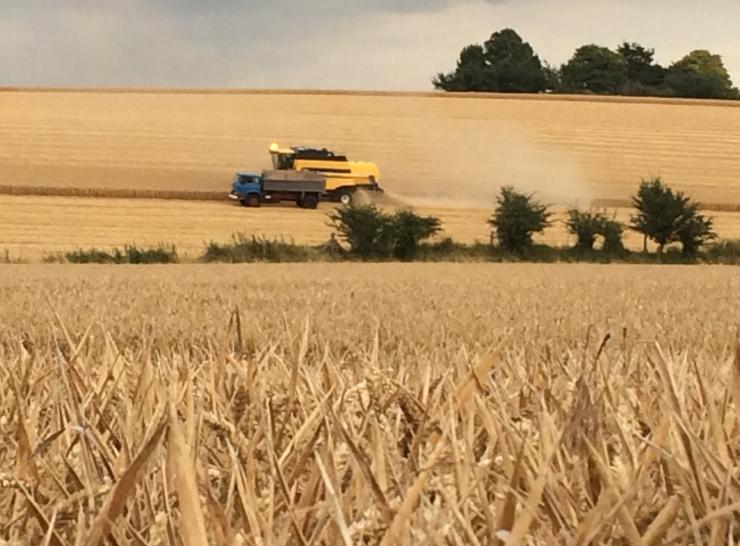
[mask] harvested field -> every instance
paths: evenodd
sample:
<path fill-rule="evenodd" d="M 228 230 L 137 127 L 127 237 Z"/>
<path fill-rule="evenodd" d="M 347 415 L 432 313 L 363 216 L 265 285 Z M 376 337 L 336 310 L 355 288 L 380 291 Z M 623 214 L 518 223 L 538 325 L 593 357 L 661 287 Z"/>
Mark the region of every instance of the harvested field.
<path fill-rule="evenodd" d="M 233 171 L 243 168 L 260 169 L 268 166 L 267 145 L 271 142 L 328 146 L 347 153 L 351 158 L 377 161 L 390 203 L 413 205 L 428 214 L 439 214 L 448 234 L 464 242 L 488 239 L 486 224 L 500 184 L 512 183 L 562 207 L 602 200 L 611 208 L 624 207 L 642 177 L 658 175 L 715 211 L 720 238 L 738 238 L 740 226 L 740 106 L 733 103 L 705 101 L 490 95 L 477 96 L 403 93 L 260 92 L 163 90 L 151 93 L 128 90 L 75 91 L 61 90 L 0 90 L 0 193 L 26 197 L 0 197 L 0 247 L 35 260 L 42 252 L 89 246 L 109 247 L 134 242 L 142 244 L 176 243 L 184 253 L 197 254 L 207 240 L 227 240 L 235 230 L 291 238 L 299 242 L 321 242 L 329 236 L 324 214 L 290 207 L 249 212 L 227 207 L 226 197 Z M 570 241 L 560 225 L 539 239 L 556 245 Z M 169 203 L 164 200 L 220 200 L 225 203 Z M 112 197 L 158 198 L 162 201 L 116 200 Z M 627 246 L 640 248 L 639 237 L 629 236 Z M 66 200 L 50 199 L 50 195 L 68 196 Z M 99 198 L 80 201 L 78 195 Z"/>
<path fill-rule="evenodd" d="M 208 241 L 227 242 L 236 231 L 308 244 L 318 244 L 327 241 L 332 230 L 327 224 L 332 204 L 323 204 L 316 210 L 299 209 L 292 205 L 263 207 L 259 209 L 247 209 L 232 203 L 169 200 L 12 196 L 0 196 L 0 251 L 6 249 L 14 256 L 37 262 L 43 253 L 93 247 L 107 249 L 133 243 L 140 245 L 175 244 L 180 254 L 193 258 L 199 255 Z M 433 208 L 421 207 L 419 212 L 436 215 L 442 219 L 444 231 L 440 236 L 450 236 L 461 242 L 489 241 L 488 221 L 494 204 L 489 209 Z M 740 239 L 740 213 L 714 212 L 715 228 L 722 237 Z M 572 245 L 574 240 L 563 227 L 564 214 L 560 212 L 554 219 L 556 223 L 536 240 L 553 245 Z M 625 244 L 634 250 L 642 249 L 642 239 L 637 233 L 625 232 Z M 616 209 L 617 219 L 627 222 L 632 211 L 628 209 Z"/>
<path fill-rule="evenodd" d="M 452 201 L 464 206 L 492 197 L 502 182 L 540 191 L 549 200 L 585 203 L 592 199 L 626 199 L 644 176 L 661 175 L 672 185 L 709 204 L 740 205 L 740 104 L 706 101 L 600 100 L 566 97 L 526 97 L 492 96 L 477 98 L 431 94 L 200 92 L 76 92 L 60 90 L 47 92 L 0 91 L 0 186 L 34 186 L 98 192 L 126 190 L 186 194 L 226 191 L 234 169 L 267 167 L 269 142 L 329 146 L 357 158 L 379 162 L 384 186 L 396 195 L 440 199 L 442 208 Z"/>
<path fill-rule="evenodd" d="M 0 539 L 11 544 L 100 544 L 107 534 L 118 544 L 493 544 L 498 534 L 509 544 L 692 544 L 732 544 L 740 540 L 740 475 L 735 457 L 740 450 L 740 367 L 736 323 L 740 279 L 732 267 L 475 265 L 154 266 L 0 266 L 0 431 Z"/>

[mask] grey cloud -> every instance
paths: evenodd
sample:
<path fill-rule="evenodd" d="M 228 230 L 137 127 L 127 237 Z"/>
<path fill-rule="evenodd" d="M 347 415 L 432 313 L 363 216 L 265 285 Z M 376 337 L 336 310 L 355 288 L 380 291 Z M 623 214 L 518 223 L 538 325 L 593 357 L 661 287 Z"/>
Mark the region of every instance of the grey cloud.
<path fill-rule="evenodd" d="M 576 46 L 592 41 L 612 46 L 622 39 L 636 40 L 657 48 L 660 61 L 667 62 L 695 47 L 705 47 L 722 53 L 736 80 L 740 84 L 740 51 L 732 22 L 740 17 L 740 5 L 728 0 L 717 0 L 715 11 L 700 9 L 690 0 L 661 0 L 649 4 L 636 0 L 595 0 L 588 2 L 539 0 L 495 1 L 473 0 L 409 0 L 401 3 L 388 0 L 261 1 L 247 0 L 121 0 L 117 2 L 95 0 L 0 0 L 0 85 L 121 85 L 288 87 L 335 87 L 375 89 L 430 89 L 430 79 L 436 72 L 452 68 L 462 45 L 485 40 L 492 31 L 508 25 L 519 30 L 545 60 L 555 63 L 564 62 Z"/>

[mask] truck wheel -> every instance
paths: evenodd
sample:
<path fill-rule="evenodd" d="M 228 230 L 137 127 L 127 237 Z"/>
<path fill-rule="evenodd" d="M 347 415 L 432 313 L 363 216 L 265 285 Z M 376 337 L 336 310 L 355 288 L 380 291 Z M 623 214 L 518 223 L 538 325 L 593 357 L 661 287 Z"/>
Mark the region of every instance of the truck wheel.
<path fill-rule="evenodd" d="M 351 204 L 353 201 L 353 194 L 352 190 L 345 189 L 340 191 L 338 195 L 338 200 L 341 204 L 346 206 Z"/>
<path fill-rule="evenodd" d="M 301 200 L 299 204 L 302 208 L 311 209 L 316 209 L 320 200 L 316 194 L 306 194 Z"/>
<path fill-rule="evenodd" d="M 252 207 L 259 207 L 260 205 L 260 199 L 259 195 L 255 194 L 248 194 L 244 200 L 241 202 L 245 205 L 243 206 Z"/>

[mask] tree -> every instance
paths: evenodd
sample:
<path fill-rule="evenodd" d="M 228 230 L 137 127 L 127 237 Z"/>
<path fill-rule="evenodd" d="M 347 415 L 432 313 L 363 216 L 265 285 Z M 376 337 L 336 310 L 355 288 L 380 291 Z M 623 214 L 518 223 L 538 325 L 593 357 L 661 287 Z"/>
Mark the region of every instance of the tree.
<path fill-rule="evenodd" d="M 448 74 L 440 73 L 432 80 L 435 88 L 451 91 L 526 92 L 531 93 L 545 91 L 546 79 L 542 64 L 530 45 L 526 42 L 513 30 L 507 28 L 492 34 L 483 46 L 473 45 L 465 47 L 462 51 L 455 71 Z"/>
<path fill-rule="evenodd" d="M 665 69 L 654 62 L 654 49 L 648 49 L 637 43 L 622 42 L 616 51 L 621 58 L 624 65 L 627 81 L 622 87 L 622 93 L 629 95 L 658 95 L 667 93 L 662 89 L 665 79 Z"/>
<path fill-rule="evenodd" d="M 592 250 L 597 238 L 600 233 L 606 217 L 599 213 L 586 212 L 576 209 L 572 209 L 568 211 L 568 218 L 566 221 L 566 227 L 570 233 L 576 235 L 577 239 L 576 248 L 582 251 L 588 251 Z"/>
<path fill-rule="evenodd" d="M 624 251 L 624 245 L 622 240 L 624 228 L 623 224 L 613 219 L 606 219 L 602 227 L 601 235 L 603 236 L 604 240 L 602 248 L 603 251 L 610 254 L 618 254 Z"/>
<path fill-rule="evenodd" d="M 527 195 L 517 192 L 510 186 L 504 186 L 497 198 L 497 206 L 493 215 L 489 220 L 501 247 L 510 252 L 522 252 L 532 245 L 532 235 L 542 231 L 550 225 L 549 219 L 551 215 L 548 211 L 546 206 L 534 200 L 532 195 Z"/>
<path fill-rule="evenodd" d="M 681 225 L 677 231 L 677 238 L 682 244 L 682 251 L 684 255 L 691 256 L 695 256 L 701 246 L 710 241 L 716 239 L 716 234 L 713 230 L 713 222 L 711 218 L 707 218 L 693 210 L 694 214 L 688 217 L 685 222 Z"/>
<path fill-rule="evenodd" d="M 627 81 L 627 74 L 625 64 L 621 56 L 610 49 L 591 44 L 583 46 L 577 49 L 571 59 L 560 69 L 564 88 L 569 91 L 576 92 L 587 92 L 601 94 L 616 94 Z"/>
<path fill-rule="evenodd" d="M 631 229 L 643 235 L 643 250 L 647 252 L 647 238 L 653 239 L 658 245 L 658 251 L 662 252 L 665 245 L 673 241 L 675 234 L 677 219 L 683 209 L 676 201 L 671 189 L 663 185 L 661 178 L 643 181 L 640 186 L 637 195 L 632 198 L 632 204 L 638 212 L 631 217 Z"/>
<path fill-rule="evenodd" d="M 698 206 L 681 192 L 676 192 L 662 183 L 660 177 L 642 182 L 636 196 L 631 199 L 637 213 L 631 217 L 631 229 L 644 235 L 644 250 L 647 250 L 647 238 L 654 240 L 658 246 L 658 252 L 662 253 L 665 245 L 678 241 L 682 243 L 684 254 L 691 255 L 705 242 L 714 237 L 712 230 L 712 221 L 698 214 Z"/>
<path fill-rule="evenodd" d="M 562 86 L 562 82 L 560 70 L 546 62 L 543 65 L 543 70 L 545 78 L 545 90 L 552 92 L 557 92 L 561 90 Z"/>
<path fill-rule="evenodd" d="M 483 47 L 479 45 L 469 45 L 462 50 L 456 69 L 453 73 L 449 74 L 440 73 L 433 81 L 434 87 L 448 91 L 487 91 L 489 85 L 486 78 L 487 78 L 488 67 L 485 60 Z"/>
<path fill-rule="evenodd" d="M 733 84 L 720 55 L 716 55 L 706 50 L 695 50 L 669 67 L 666 78 L 666 85 L 672 90 L 674 95 L 680 97 L 726 99 L 740 98 L 740 94 Z"/>
<path fill-rule="evenodd" d="M 577 237 L 576 249 L 582 251 L 591 251 L 598 235 L 603 237 L 602 251 L 612 254 L 620 252 L 624 249 L 622 241 L 623 225 L 614 219 L 610 219 L 603 214 L 590 211 L 586 212 L 575 209 L 570 209 L 566 223 L 567 230 Z"/>
<path fill-rule="evenodd" d="M 438 233 L 441 229 L 441 224 L 439 219 L 431 216 L 427 217 L 423 217 L 416 214 L 410 210 L 402 210 L 395 213 L 391 219 L 392 247 L 392 254 L 394 258 L 401 260 L 412 260 L 416 255 L 420 242 Z"/>
<path fill-rule="evenodd" d="M 382 256 L 389 253 L 390 243 L 389 216 L 372 205 L 353 205 L 338 208 L 329 213 L 330 226 L 336 229 L 340 235 L 350 246 L 350 252 L 364 259 Z"/>
<path fill-rule="evenodd" d="M 352 204 L 348 206 L 337 208 L 329 214 L 330 224 L 350 246 L 350 252 L 364 259 L 390 257 L 401 260 L 409 260 L 415 258 L 420 242 L 441 231 L 441 224 L 438 218 L 420 216 L 409 210 L 402 210 L 392 214 L 388 214 L 378 209 L 373 204 L 365 205 Z"/>

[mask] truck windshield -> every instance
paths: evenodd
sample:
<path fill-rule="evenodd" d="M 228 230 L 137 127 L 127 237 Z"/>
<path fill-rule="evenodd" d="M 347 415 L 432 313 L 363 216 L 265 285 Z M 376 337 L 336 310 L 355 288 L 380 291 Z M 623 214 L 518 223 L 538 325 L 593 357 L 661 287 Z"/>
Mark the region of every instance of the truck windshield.
<path fill-rule="evenodd" d="M 293 156 L 289 154 L 272 154 L 273 169 L 278 170 L 288 170 L 293 168 Z"/>

